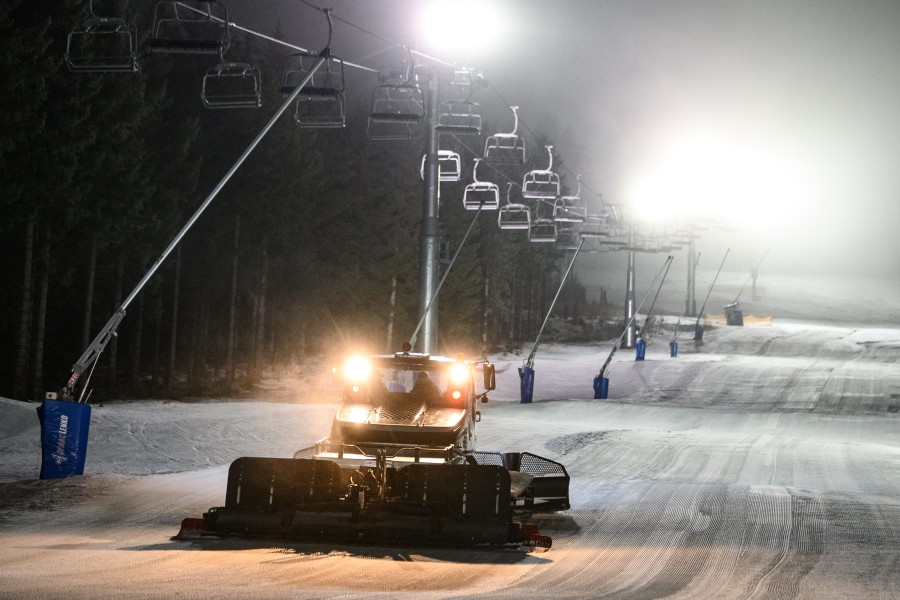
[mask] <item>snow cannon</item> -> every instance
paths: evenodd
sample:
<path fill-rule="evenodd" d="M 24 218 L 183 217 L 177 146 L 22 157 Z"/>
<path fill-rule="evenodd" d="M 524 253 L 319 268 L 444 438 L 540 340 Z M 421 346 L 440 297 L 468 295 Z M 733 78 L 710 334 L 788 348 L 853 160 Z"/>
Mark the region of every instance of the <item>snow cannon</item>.
<path fill-rule="evenodd" d="M 638 338 L 635 345 L 635 354 L 636 352 L 635 361 L 641 361 L 645 360 L 646 345 L 646 341 L 642 338 Z"/>
<path fill-rule="evenodd" d="M 336 373 L 342 385 L 342 397 L 329 436 L 287 458 L 242 457 L 230 464 L 224 506 L 210 508 L 201 518 L 186 518 L 176 539 L 267 537 L 314 542 L 443 546 L 496 546 L 528 551 L 547 551 L 553 542 L 528 521 L 533 514 L 569 509 L 569 476 L 563 464 L 526 452 L 492 452 L 475 450 L 475 428 L 482 418 L 478 406 L 495 386 L 495 367 L 485 360 L 440 357 L 403 351 L 395 354 L 351 358 Z"/>

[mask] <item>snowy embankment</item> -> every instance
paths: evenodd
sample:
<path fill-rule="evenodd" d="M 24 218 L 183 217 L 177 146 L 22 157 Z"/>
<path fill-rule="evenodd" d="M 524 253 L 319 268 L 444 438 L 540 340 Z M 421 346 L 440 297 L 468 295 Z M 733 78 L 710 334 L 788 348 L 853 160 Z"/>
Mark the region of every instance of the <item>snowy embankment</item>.
<path fill-rule="evenodd" d="M 285 402 L 290 390 L 266 390 L 257 402 L 125 402 L 94 406 L 86 476 L 58 481 L 36 481 L 40 456 L 35 405 L 0 399 L 0 597 L 29 598 L 322 598 L 521 598 L 525 597 L 894 598 L 900 588 L 900 381 L 900 327 L 858 328 L 776 323 L 768 327 L 709 327 L 700 346 L 682 336 L 679 356 L 669 357 L 667 333 L 651 340 L 645 361 L 635 361 L 633 351 L 620 349 L 609 370 L 610 400 L 593 400 L 592 380 L 613 344 L 541 347 L 535 362 L 535 403 L 519 405 L 517 369 L 524 356 L 497 355 L 498 387 L 482 410 L 478 445 L 483 449 L 532 451 L 564 462 L 571 476 L 572 510 L 538 519 L 543 531 L 554 538 L 554 548 L 545 555 L 430 549 L 341 547 L 320 544 L 231 542 L 170 542 L 182 517 L 195 516 L 223 501 L 228 462 L 243 455 L 285 456 L 327 434 L 335 404 Z"/>

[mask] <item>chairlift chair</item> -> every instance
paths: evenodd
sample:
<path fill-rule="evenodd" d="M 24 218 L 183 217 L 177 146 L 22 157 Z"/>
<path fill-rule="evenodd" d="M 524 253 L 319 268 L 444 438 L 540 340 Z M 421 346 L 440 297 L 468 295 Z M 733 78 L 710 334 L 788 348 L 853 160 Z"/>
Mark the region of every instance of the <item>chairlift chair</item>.
<path fill-rule="evenodd" d="M 413 78 L 414 66 L 411 49 L 407 48 L 409 59 L 404 69 L 395 69 L 382 76 L 379 84 L 373 89 L 368 122 L 369 139 L 378 140 L 410 139 L 417 130 L 425 116 L 425 106 L 424 93 Z"/>
<path fill-rule="evenodd" d="M 473 169 L 473 182 L 467 185 L 464 191 L 463 202 L 465 210 L 497 210 L 499 206 L 499 189 L 497 185 L 491 182 L 479 181 L 477 177 L 477 168 L 482 159 L 476 157 Z"/>
<path fill-rule="evenodd" d="M 560 192 L 560 180 L 558 174 L 552 171 L 552 164 L 553 160 L 552 149 L 553 145 L 546 145 L 549 157 L 549 164 L 547 169 L 543 169 L 533 170 L 526 173 L 523 179 L 522 194 L 524 198 L 537 199 L 554 199 L 558 197 Z"/>
<path fill-rule="evenodd" d="M 537 218 L 532 221 L 528 230 L 528 236 L 529 242 L 538 243 L 555 243 L 558 238 L 558 230 L 556 222 L 549 218 Z"/>
<path fill-rule="evenodd" d="M 447 101 L 442 104 L 436 127 L 439 132 L 460 135 L 480 135 L 482 130 L 482 121 L 479 104 L 469 101 Z"/>
<path fill-rule="evenodd" d="M 417 83 L 402 83 L 400 84 L 379 84 L 373 91 L 372 109 L 369 116 L 372 120 L 396 123 L 399 122 L 420 123 L 424 117 L 424 95 Z"/>
<path fill-rule="evenodd" d="M 295 107 L 295 121 L 298 126 L 306 128 L 342 128 L 346 125 L 344 70 L 344 62 L 340 58 L 328 56 L 325 61 L 313 75 L 297 96 Z M 288 97 L 295 91 L 297 86 L 307 75 L 319 56 L 307 53 L 294 53 L 283 58 L 281 89 L 283 97 Z"/>
<path fill-rule="evenodd" d="M 222 62 L 208 70 L 204 76 L 202 85 L 201 98 L 205 107 L 214 109 L 223 108 L 261 108 L 262 102 L 261 81 L 259 69 L 246 63 L 230 62 Z"/>
<path fill-rule="evenodd" d="M 512 132 L 493 134 L 486 139 L 483 157 L 487 163 L 505 165 L 520 165 L 524 164 L 526 157 L 524 140 L 516 134 L 518 125 L 517 106 L 511 106 L 514 118 L 514 126 Z"/>
<path fill-rule="evenodd" d="M 224 4 L 213 0 L 160 0 L 155 6 L 152 30 L 149 47 L 152 53 L 208 54 L 223 55 L 230 45 L 230 35 L 227 9 Z"/>
<path fill-rule="evenodd" d="M 566 228 L 558 227 L 557 232 L 557 237 L 555 247 L 562 250 L 573 250 L 577 249 L 581 240 L 581 236 L 580 232 L 577 228 L 573 227 Z"/>
<path fill-rule="evenodd" d="M 138 71 L 137 52 L 137 35 L 136 26 L 119 17 L 100 17 L 93 12 L 93 1 L 89 5 L 89 16 L 73 28 L 68 35 L 64 59 L 71 72 L 134 72 Z"/>
<path fill-rule="evenodd" d="M 586 218 L 586 205 L 584 201 L 580 196 L 581 184 L 581 179 L 579 175 L 577 178 L 578 188 L 576 194 L 572 196 L 561 196 L 554 201 L 553 219 L 557 222 L 564 223 L 583 223 Z"/>
<path fill-rule="evenodd" d="M 463 67 L 456 67 L 453 71 L 450 81 L 450 85 L 452 89 L 460 93 L 460 96 L 471 97 L 474 93 L 476 85 L 481 78 L 481 73 L 471 68 Z"/>
<path fill-rule="evenodd" d="M 510 193 L 513 186 L 513 182 L 508 182 L 507 203 L 498 210 L 498 227 L 502 230 L 529 230 L 531 222 L 531 212 L 530 207 L 524 204 L 510 202 Z"/>
<path fill-rule="evenodd" d="M 439 182 L 456 182 L 460 180 L 461 174 L 461 160 L 459 154 L 453 151 L 445 150 L 438 150 Z M 420 171 L 421 176 L 424 181 L 425 178 L 425 167 L 427 155 L 423 155 Z"/>

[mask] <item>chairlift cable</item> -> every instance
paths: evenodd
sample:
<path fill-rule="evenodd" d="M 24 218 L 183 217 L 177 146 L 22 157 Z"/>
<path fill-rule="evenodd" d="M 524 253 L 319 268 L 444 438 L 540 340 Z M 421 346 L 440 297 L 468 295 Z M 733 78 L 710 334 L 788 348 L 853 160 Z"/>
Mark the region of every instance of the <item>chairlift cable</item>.
<path fill-rule="evenodd" d="M 313 52 L 309 49 L 296 45 L 238 24 L 233 21 L 226 21 L 214 16 L 209 17 L 214 21 L 223 22 L 230 27 L 251 35 L 256 36 L 270 42 L 284 46 L 291 49 L 306 53 Z M 377 69 L 356 63 L 344 61 L 345 65 L 365 71 L 378 74 Z M 197 8 L 180 3 L 179 4 L 182 8 L 196 12 L 201 12 Z M 312 7 L 325 13 L 325 8 Z M 344 21 L 336 17 L 331 17 L 336 20 Z"/>
<path fill-rule="evenodd" d="M 334 20 L 342 23 L 363 33 L 380 40 L 396 48 L 401 49 L 408 50 L 412 53 L 420 57 L 447 67 L 455 67 L 456 65 L 425 53 L 412 49 L 405 45 L 396 42 L 384 36 L 364 28 L 340 17 L 334 16 Z M 298 0 L 309 7 L 320 11 L 325 9 L 316 5 L 306 0 Z"/>

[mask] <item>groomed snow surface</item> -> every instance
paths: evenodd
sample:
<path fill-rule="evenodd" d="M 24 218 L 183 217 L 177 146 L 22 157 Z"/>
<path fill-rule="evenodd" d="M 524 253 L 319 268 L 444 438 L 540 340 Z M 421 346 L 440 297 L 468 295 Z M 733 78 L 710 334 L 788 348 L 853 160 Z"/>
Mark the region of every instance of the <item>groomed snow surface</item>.
<path fill-rule="evenodd" d="M 40 454 L 36 405 L 0 398 L 0 598 L 229 598 L 712 598 L 896 598 L 900 596 L 900 332 L 895 299 L 885 310 L 882 328 L 779 323 L 777 309 L 772 326 L 707 328 L 702 346 L 682 332 L 678 357 L 669 357 L 671 331 L 651 340 L 644 362 L 635 361 L 633 351 L 620 349 L 610 368 L 609 400 L 593 400 L 592 380 L 613 344 L 541 347 L 537 357 L 535 403 L 519 405 L 517 371 L 523 356 L 495 355 L 499 387 L 482 410 L 478 447 L 487 450 L 526 450 L 564 462 L 571 476 L 572 510 L 538 519 L 542 531 L 555 539 L 549 553 L 527 555 L 514 552 L 225 541 L 171 542 L 182 519 L 223 503 L 228 463 L 239 456 L 287 456 L 327 434 L 335 407 L 321 386 L 301 379 L 252 401 L 120 402 L 94 406 L 86 476 L 62 480 L 38 481 Z"/>

